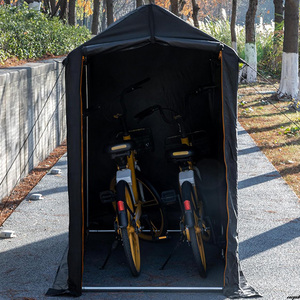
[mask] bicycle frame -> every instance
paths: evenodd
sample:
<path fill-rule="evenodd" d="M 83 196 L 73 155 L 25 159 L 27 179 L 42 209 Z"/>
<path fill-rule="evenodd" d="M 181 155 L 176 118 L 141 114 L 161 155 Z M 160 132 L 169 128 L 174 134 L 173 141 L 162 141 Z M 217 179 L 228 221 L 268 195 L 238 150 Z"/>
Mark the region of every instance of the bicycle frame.
<path fill-rule="evenodd" d="M 134 203 L 135 208 L 134 215 L 132 215 L 132 217 L 139 228 L 139 221 L 142 211 L 141 207 L 141 203 L 139 199 L 139 197 L 137 185 L 136 172 L 135 174 L 136 163 L 134 150 L 130 150 L 130 156 L 127 156 L 127 163 L 126 168 L 122 168 L 121 170 L 119 166 L 118 165 L 118 170 L 116 173 L 116 183 L 117 183 L 122 180 L 126 182 L 128 184 Z M 131 140 L 130 134 L 126 136 L 123 136 L 123 140 L 126 141 Z M 128 226 L 128 224 L 118 224 L 121 226 Z M 142 190 L 142 187 L 140 187 L 140 190 Z"/>

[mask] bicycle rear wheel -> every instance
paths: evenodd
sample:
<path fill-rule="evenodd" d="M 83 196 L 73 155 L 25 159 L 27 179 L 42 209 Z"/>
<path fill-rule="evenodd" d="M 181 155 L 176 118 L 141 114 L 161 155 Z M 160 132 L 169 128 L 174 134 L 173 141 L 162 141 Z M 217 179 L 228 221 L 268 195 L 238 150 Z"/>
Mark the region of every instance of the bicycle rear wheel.
<path fill-rule="evenodd" d="M 141 222 L 142 231 L 139 235 L 140 238 L 144 240 L 154 240 L 158 239 L 166 234 L 166 217 L 165 212 L 162 205 L 160 197 L 157 192 L 151 184 L 137 171 L 137 179 L 139 195 L 139 198 L 142 204 L 142 215 L 140 220 Z"/>
<path fill-rule="evenodd" d="M 132 197 L 128 186 L 125 181 L 121 181 L 117 184 L 116 188 L 118 200 L 124 201 L 127 206 L 126 211 L 128 224 L 127 227 L 121 228 L 121 234 L 125 255 L 131 272 L 133 276 L 138 276 L 140 273 L 141 265 L 140 250 L 139 239 L 138 235 L 136 231 L 136 227 L 132 222 L 132 217 L 130 211 L 134 213 L 134 206 Z"/>
<path fill-rule="evenodd" d="M 182 199 L 183 201 L 187 200 L 190 201 L 191 205 L 192 214 L 194 218 L 194 226 L 192 227 L 186 228 L 186 232 L 187 238 L 191 244 L 192 250 L 198 270 L 201 277 L 206 278 L 206 262 L 204 246 L 202 236 L 202 224 L 199 224 L 199 220 L 198 215 L 201 216 L 201 209 L 199 209 L 195 198 L 195 194 L 192 186 L 189 182 L 185 182 L 182 186 Z M 199 210 L 199 214 L 196 213 L 195 209 Z"/>

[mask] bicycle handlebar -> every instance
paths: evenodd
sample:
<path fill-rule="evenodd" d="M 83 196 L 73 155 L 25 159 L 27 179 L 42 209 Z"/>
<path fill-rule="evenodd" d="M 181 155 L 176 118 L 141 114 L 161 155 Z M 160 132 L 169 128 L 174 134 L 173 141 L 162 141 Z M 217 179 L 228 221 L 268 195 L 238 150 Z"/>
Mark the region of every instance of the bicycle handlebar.
<path fill-rule="evenodd" d="M 134 116 L 139 121 L 143 120 L 146 117 L 150 115 L 154 112 L 161 109 L 161 106 L 159 105 L 153 105 L 155 106 L 151 106 L 140 112 Z"/>
<path fill-rule="evenodd" d="M 143 120 L 145 117 L 149 116 L 156 111 L 159 111 L 162 118 L 167 124 L 177 123 L 177 124 L 179 128 L 179 132 L 181 133 L 182 137 L 186 137 L 186 131 L 184 126 L 183 117 L 174 110 L 169 108 L 163 108 L 159 105 L 155 105 L 149 107 L 135 115 L 135 118 L 139 121 Z M 174 113 L 175 115 L 173 118 L 173 122 L 171 121 L 169 121 L 164 112 L 164 110 Z"/>

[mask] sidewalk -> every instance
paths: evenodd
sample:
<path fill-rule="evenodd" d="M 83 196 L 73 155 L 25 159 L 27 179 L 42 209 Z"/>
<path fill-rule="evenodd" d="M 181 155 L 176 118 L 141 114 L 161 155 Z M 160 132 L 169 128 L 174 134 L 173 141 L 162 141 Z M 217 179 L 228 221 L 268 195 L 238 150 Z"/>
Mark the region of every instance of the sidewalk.
<path fill-rule="evenodd" d="M 300 296 L 300 205 L 299 200 L 272 165 L 256 146 L 253 141 L 243 128 L 238 127 L 239 155 L 238 159 L 239 167 L 239 217 L 240 257 L 242 269 L 248 282 L 266 299 L 286 299 L 293 296 Z M 31 193 L 42 193 L 45 199 L 37 201 L 23 201 L 20 205 L 4 224 L 3 229 L 12 230 L 16 232 L 17 237 L 10 239 L 0 239 L 0 300 L 15 299 L 51 299 L 44 296 L 47 289 L 51 287 L 62 256 L 67 246 L 68 232 L 67 164 L 67 158 L 65 154 L 54 167 L 61 169 L 62 175 L 46 175 L 34 189 Z M 85 292 L 80 299 L 170 299 L 174 300 L 213 299 L 219 300 L 227 299 L 222 294 L 214 293 L 147 293 L 143 292 L 131 293 L 89 293 Z M 66 299 L 62 297 L 53 299 Z"/>

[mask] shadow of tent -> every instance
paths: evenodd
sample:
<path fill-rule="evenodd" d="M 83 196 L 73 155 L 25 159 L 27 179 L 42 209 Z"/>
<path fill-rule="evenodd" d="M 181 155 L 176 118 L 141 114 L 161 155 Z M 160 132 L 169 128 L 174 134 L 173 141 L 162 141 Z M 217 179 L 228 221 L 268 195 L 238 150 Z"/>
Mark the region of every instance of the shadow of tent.
<path fill-rule="evenodd" d="M 261 175 L 246 179 L 238 182 L 238 189 L 241 189 L 249 187 L 255 185 L 270 181 L 281 177 L 279 173 L 277 171 L 273 171 L 273 172 L 266 173 Z"/>
<path fill-rule="evenodd" d="M 47 290 L 52 283 L 63 253 L 67 247 L 68 241 L 68 233 L 64 233 L 59 235 L 22 246 L 22 247 L 13 248 L 0 253 L 0 298 L 5 300 L 5 295 L 9 295 L 10 299 L 17 299 L 19 297 L 28 296 L 40 298 Z"/>
<path fill-rule="evenodd" d="M 300 237 L 299 225 L 300 223 L 300 217 L 290 221 L 277 227 L 271 229 L 263 233 L 246 240 L 240 243 L 240 259 L 243 260 L 249 258 L 258 254 L 274 248 L 278 247 L 299 237 Z"/>

